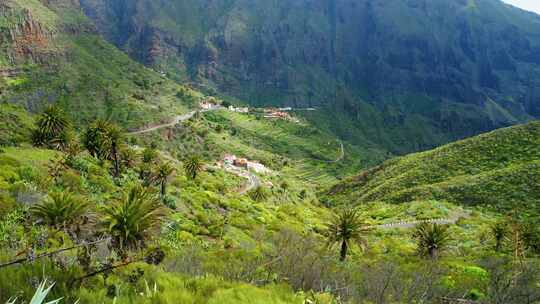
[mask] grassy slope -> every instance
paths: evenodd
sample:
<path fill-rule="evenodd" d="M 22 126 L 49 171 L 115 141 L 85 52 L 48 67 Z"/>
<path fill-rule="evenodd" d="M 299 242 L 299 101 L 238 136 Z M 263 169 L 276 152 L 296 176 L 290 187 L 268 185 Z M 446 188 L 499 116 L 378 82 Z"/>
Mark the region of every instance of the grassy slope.
<path fill-rule="evenodd" d="M 420 199 L 435 199 L 444 200 L 463 205 L 485 205 L 508 210 L 518 207 L 526 207 L 532 212 L 538 212 L 540 200 L 539 192 L 540 168 L 540 122 L 533 122 L 528 124 L 502 129 L 444 146 L 434 150 L 393 159 L 333 187 L 328 193 L 334 200 L 353 199 L 358 202 L 383 201 L 395 203 L 402 203 Z"/>

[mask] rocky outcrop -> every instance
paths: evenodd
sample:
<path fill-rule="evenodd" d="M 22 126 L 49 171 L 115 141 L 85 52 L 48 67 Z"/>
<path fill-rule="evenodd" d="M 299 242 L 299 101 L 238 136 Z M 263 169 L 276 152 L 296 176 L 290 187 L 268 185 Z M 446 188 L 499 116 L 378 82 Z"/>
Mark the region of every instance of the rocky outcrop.
<path fill-rule="evenodd" d="M 0 6 L 0 17 L 7 21 L 5 26 L 0 29 L 0 34 L 3 40 L 7 42 L 3 45 L 8 47 L 5 50 L 11 61 L 24 60 L 29 60 L 36 63 L 46 63 L 55 53 L 54 46 L 50 44 L 55 35 L 54 31 L 45 27 L 42 23 L 36 20 L 28 9 L 18 9 L 8 2 Z"/>

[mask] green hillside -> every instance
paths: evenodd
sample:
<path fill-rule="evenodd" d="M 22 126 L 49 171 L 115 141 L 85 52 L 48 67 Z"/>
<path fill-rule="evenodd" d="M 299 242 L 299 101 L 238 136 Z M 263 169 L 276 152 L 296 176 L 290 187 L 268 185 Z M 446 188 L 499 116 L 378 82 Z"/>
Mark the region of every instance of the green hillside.
<path fill-rule="evenodd" d="M 312 109 L 297 109 L 268 118 L 272 109 L 251 107 L 248 113 L 237 113 L 224 107 L 198 112 L 201 101 L 248 103 L 237 97 L 263 91 L 256 85 L 234 97 L 208 88 L 220 83 L 200 76 L 195 63 L 162 46 L 183 41 L 211 60 L 215 46 L 221 46 L 214 24 L 225 25 L 225 43 L 243 43 L 251 35 L 242 22 L 271 24 L 295 8 L 284 24 L 295 24 L 301 12 L 318 12 L 304 27 L 327 33 L 326 16 L 348 25 L 349 16 L 338 16 L 364 0 L 262 2 L 233 0 L 207 1 L 139 1 L 5 0 L 0 3 L 0 303 L 39 303 L 39 292 L 50 287 L 43 303 L 115 304 L 402 304 L 409 303 L 540 304 L 540 233 L 535 215 L 539 214 L 540 122 L 535 122 L 499 130 L 428 151 L 388 160 L 395 153 L 423 149 L 468 134 L 452 129 L 458 126 L 474 133 L 497 126 L 478 119 L 479 111 L 503 125 L 532 118 L 521 111 L 536 104 L 523 106 L 522 101 L 502 106 L 497 99 L 478 106 L 444 101 L 450 123 L 443 123 L 432 106 L 433 99 L 423 96 L 400 108 L 366 103 L 339 102 Z M 125 16 L 98 26 L 100 31 L 123 41 L 131 57 L 103 39 L 93 23 L 81 12 L 79 1 L 94 20 Z M 392 18 L 406 6 L 417 10 L 418 0 L 382 2 Z M 251 75 L 236 78 L 217 61 L 216 66 L 233 92 Z M 519 11 L 503 11 L 501 16 L 522 16 L 509 22 L 519 29 L 534 27 L 534 18 L 525 18 Z M 320 93 L 310 95 L 315 101 L 330 84 L 316 65 L 310 65 Z M 156 55 L 152 70 L 132 60 L 135 50 Z M 300 78 L 278 84 L 293 93 L 306 84 Z M 466 1 L 466 10 L 490 8 L 490 0 Z M 181 81 L 192 81 L 183 73 L 194 74 L 204 93 Z M 519 55 L 535 61 L 533 43 Z M 351 101 L 355 98 L 346 87 L 335 95 Z M 246 57 L 242 48 L 231 47 L 234 59 Z M 295 50 L 275 39 L 276 49 Z M 520 66 L 532 76 L 537 65 Z M 206 33 L 217 39 L 200 44 Z M 241 67 L 227 58 L 227 68 Z M 223 24 L 223 11 L 233 15 Z M 132 10 L 145 13 L 131 19 Z M 279 36 L 289 32 L 286 28 L 274 33 Z M 145 35 L 125 37 L 141 30 Z M 272 95 L 274 82 L 266 82 Z M 287 75 L 304 76 L 288 69 Z M 419 30 L 412 24 L 405 32 Z M 132 28 L 133 23 L 152 25 Z M 373 166 L 359 176 L 349 177 Z M 464 6 L 462 0 L 450 5 Z"/>
<path fill-rule="evenodd" d="M 97 117 L 108 118 L 118 122 L 129 128 L 137 127 L 184 111 L 195 104 L 197 97 L 195 93 L 177 94 L 184 88 L 135 62 L 100 37 L 96 32 L 92 23 L 69 1 L 52 1 L 45 5 L 37 0 L 10 0 L 3 3 L 0 13 L 0 35 L 2 43 L 0 47 L 0 70 L 2 74 L 0 81 L 0 101 L 20 105 L 32 111 L 39 111 L 52 102 L 60 104 L 73 116 L 77 123 L 82 123 Z"/>
<path fill-rule="evenodd" d="M 538 215 L 540 203 L 540 122 L 533 122 L 528 124 L 502 129 L 451 144 L 429 151 L 390 160 L 361 174 L 333 187 L 327 194 L 328 200 L 343 201 L 351 201 L 357 203 L 376 201 L 383 201 L 391 203 L 405 203 L 410 201 L 431 199 L 444 200 L 464 206 L 487 206 L 502 211 L 518 210 Z"/>

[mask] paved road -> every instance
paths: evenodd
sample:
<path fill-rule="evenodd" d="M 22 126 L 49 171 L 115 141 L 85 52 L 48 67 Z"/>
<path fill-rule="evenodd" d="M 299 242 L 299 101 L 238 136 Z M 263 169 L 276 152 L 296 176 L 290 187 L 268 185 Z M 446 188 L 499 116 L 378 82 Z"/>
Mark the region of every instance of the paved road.
<path fill-rule="evenodd" d="M 146 133 L 150 132 L 164 128 L 166 128 L 174 126 L 193 117 L 196 113 L 201 112 L 207 112 L 222 109 L 222 107 L 216 107 L 216 108 L 200 110 L 196 111 L 192 111 L 188 113 L 181 115 L 175 116 L 171 122 L 161 124 L 154 126 L 149 127 L 136 131 L 130 132 L 127 134 L 131 135 L 134 135 Z"/>
<path fill-rule="evenodd" d="M 242 170 L 234 166 L 229 165 L 225 165 L 224 169 L 228 172 L 247 179 L 248 183 L 238 191 L 239 194 L 244 194 L 260 186 L 261 182 L 258 176 L 247 170 Z"/>
<path fill-rule="evenodd" d="M 412 221 L 407 221 L 397 222 L 379 225 L 371 226 L 367 228 L 381 229 L 404 228 L 413 228 L 420 224 L 425 223 L 432 223 L 440 225 L 444 225 L 455 224 L 459 219 L 463 218 L 467 218 L 470 216 L 470 212 L 466 212 L 462 213 L 458 213 L 451 218 L 444 218 L 432 219 Z"/>

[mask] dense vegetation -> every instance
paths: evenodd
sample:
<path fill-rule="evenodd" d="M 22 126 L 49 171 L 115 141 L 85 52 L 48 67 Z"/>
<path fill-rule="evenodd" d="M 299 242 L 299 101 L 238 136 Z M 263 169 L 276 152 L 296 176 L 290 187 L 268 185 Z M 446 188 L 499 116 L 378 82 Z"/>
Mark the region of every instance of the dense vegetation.
<path fill-rule="evenodd" d="M 539 215 L 540 186 L 538 182 L 540 178 L 540 122 L 533 122 L 528 124 L 498 130 L 476 137 L 454 143 L 432 150 L 386 161 L 379 166 L 368 170 L 335 186 L 328 192 L 329 199 L 337 201 L 341 199 L 347 201 L 352 197 L 359 202 L 381 201 L 399 203 L 430 199 L 443 200 L 465 206 L 486 206 L 498 211 L 508 212 L 514 210 L 532 215 Z"/>
<path fill-rule="evenodd" d="M 388 157 L 386 150 L 362 138 L 355 145 L 336 139 L 319 110 L 306 115 L 294 111 L 297 121 L 264 119 L 261 108 L 245 114 L 222 110 L 192 113 L 197 103 L 210 97 L 172 81 L 136 63 L 99 37 L 90 21 L 68 1 L 9 0 L 0 3 L 0 285 L 0 303 L 27 303 L 33 295 L 62 303 L 294 303 L 303 304 L 444 303 L 453 301 L 506 304 L 540 303 L 540 234 L 537 227 L 539 123 L 535 122 L 493 132 L 433 150 L 387 161 L 355 178 L 345 179 L 364 168 L 375 166 Z M 220 162 L 227 153 L 262 163 L 269 171 L 259 173 L 238 168 L 230 170 Z M 146 132 L 129 132 L 171 121 L 178 114 L 195 113 L 190 118 Z"/>

